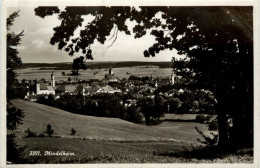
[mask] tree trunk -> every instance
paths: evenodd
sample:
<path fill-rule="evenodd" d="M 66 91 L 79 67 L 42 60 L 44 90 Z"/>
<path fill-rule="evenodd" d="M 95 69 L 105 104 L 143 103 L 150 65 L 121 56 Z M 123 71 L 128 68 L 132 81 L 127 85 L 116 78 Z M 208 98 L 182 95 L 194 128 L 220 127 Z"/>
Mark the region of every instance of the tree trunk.
<path fill-rule="evenodd" d="M 218 123 L 218 131 L 219 135 L 218 146 L 222 148 L 223 146 L 223 148 L 227 147 L 228 143 L 228 134 L 227 119 L 226 115 L 225 110 L 224 108 L 218 108 L 217 111 L 218 117 L 217 115 Z"/>

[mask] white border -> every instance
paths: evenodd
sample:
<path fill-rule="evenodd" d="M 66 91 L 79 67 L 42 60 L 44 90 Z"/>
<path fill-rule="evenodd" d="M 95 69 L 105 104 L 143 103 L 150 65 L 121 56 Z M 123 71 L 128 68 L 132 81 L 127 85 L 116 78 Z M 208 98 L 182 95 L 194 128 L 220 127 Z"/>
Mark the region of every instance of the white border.
<path fill-rule="evenodd" d="M 218 167 L 226 168 L 235 167 L 233 168 L 250 167 L 259 167 L 259 131 L 260 115 L 259 111 L 260 107 L 260 86 L 260 81 L 259 77 L 260 71 L 259 42 L 259 18 L 259 3 L 257 0 L 243 1 L 238 1 L 234 0 L 228 1 L 218 1 L 196 0 L 198 1 L 188 0 L 184 1 L 178 0 L 173 1 L 169 0 L 145 0 L 141 1 L 131 0 L 81 0 L 74 1 L 58 0 L 53 1 L 43 0 L 34 1 L 36 0 L 2 0 L 1 17 L 1 50 L 0 67 L 1 71 L 0 76 L 1 81 L 0 86 L 0 91 L 1 99 L 0 106 L 1 110 L 0 121 L 0 167 L 47 167 L 69 167 L 67 166 L 76 167 L 126 167 L 134 167 L 138 168 L 145 167 L 154 168 L 163 167 L 167 168 L 174 167 L 190 168 L 188 167 L 203 167 L 220 168 Z M 31 7 L 36 5 L 47 6 L 60 6 L 58 5 L 67 6 L 69 5 L 74 6 L 254 6 L 254 11 L 253 15 L 254 19 L 254 163 L 252 164 L 184 164 L 186 163 L 180 164 L 64 164 L 50 164 L 46 165 L 42 164 L 35 164 L 31 165 L 27 164 L 10 165 L 6 165 L 6 89 L 5 91 L 6 85 L 6 37 L 5 38 L 6 30 L 6 22 L 5 22 L 7 11 L 7 7 Z"/>

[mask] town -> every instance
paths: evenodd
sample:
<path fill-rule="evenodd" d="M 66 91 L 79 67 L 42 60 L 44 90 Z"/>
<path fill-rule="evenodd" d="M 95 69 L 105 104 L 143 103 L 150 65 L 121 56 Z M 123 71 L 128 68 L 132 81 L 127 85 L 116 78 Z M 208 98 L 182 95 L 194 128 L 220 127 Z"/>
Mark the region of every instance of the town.
<path fill-rule="evenodd" d="M 25 100 L 39 103 L 51 106 L 74 113 L 88 115 L 107 117 L 116 117 L 136 123 L 144 123 L 148 125 L 159 123 L 161 117 L 168 113 L 191 114 L 215 114 L 214 106 L 216 102 L 213 94 L 207 90 L 201 89 L 191 90 L 186 88 L 188 81 L 176 75 L 172 72 L 169 76 L 146 76 L 132 75 L 127 78 L 120 79 L 114 72 L 112 67 L 108 68 L 102 80 L 95 79 L 83 80 L 77 80 L 77 77 L 69 76 L 67 81 L 61 80 L 57 81 L 53 72 L 50 75 L 49 79 L 22 80 L 16 81 L 16 85 L 19 89 L 18 94 Z M 206 122 L 205 116 L 203 120 L 199 119 L 199 122 Z"/>
<path fill-rule="evenodd" d="M 26 80 L 16 81 L 19 83 L 19 87 L 24 89 L 24 92 L 27 92 L 23 99 L 30 101 L 37 101 L 38 98 L 43 95 L 47 98 L 50 94 L 54 95 L 57 100 L 62 94 L 76 95 L 80 94 L 84 96 L 90 96 L 101 93 L 109 93 L 107 94 L 121 93 L 126 94 L 131 93 L 135 95 L 134 97 L 139 98 L 146 96 L 154 98 L 154 92 L 159 86 L 168 85 L 174 85 L 175 77 L 173 73 L 168 77 L 158 77 L 154 78 L 151 76 L 137 77 L 139 76 L 130 76 L 128 79 L 124 78 L 121 81 L 114 73 L 112 68 L 109 68 L 108 73 L 104 76 L 103 80 L 91 79 L 87 81 L 83 80 L 73 80 L 69 77 L 67 81 L 55 81 L 55 76 L 52 71 L 50 75 L 50 80 L 44 78 L 39 80 L 35 79 L 36 80 Z M 166 93 L 162 95 L 171 97 L 173 95 Z M 127 101 L 135 102 L 136 100 L 129 100 Z M 183 92 L 182 88 L 178 92 Z"/>

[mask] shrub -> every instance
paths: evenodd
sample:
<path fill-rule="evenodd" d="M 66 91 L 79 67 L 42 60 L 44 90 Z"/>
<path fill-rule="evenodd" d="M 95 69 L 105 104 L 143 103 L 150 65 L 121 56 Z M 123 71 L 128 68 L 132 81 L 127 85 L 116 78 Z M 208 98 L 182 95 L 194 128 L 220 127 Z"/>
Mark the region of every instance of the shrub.
<path fill-rule="evenodd" d="M 29 128 L 25 131 L 26 135 L 25 137 L 27 138 L 30 137 L 36 137 L 37 136 L 35 132 L 32 132 Z"/>
<path fill-rule="evenodd" d="M 39 137 L 45 137 L 45 136 L 42 132 L 41 134 L 40 132 Z"/>
<path fill-rule="evenodd" d="M 127 113 L 126 113 L 127 115 L 126 120 L 131 121 L 129 122 L 140 123 L 142 122 L 142 116 L 139 111 L 138 111 L 136 107 L 132 106 L 131 106 L 127 109 Z"/>
<path fill-rule="evenodd" d="M 199 114 L 198 116 L 197 114 L 195 121 L 201 123 L 207 123 L 210 119 L 211 118 L 207 115 L 203 114 Z"/>
<path fill-rule="evenodd" d="M 195 126 L 196 131 L 202 136 L 204 140 L 197 139 L 198 142 L 207 146 L 213 146 L 217 144 L 218 140 L 218 134 L 210 133 L 213 137 L 211 138 L 207 136 L 200 130 L 196 127 Z"/>
<path fill-rule="evenodd" d="M 71 135 L 74 136 L 76 132 L 76 131 L 73 127 L 71 130 Z"/>
<path fill-rule="evenodd" d="M 218 124 L 217 120 L 215 120 L 211 121 L 208 125 L 208 129 L 211 131 L 219 130 L 218 129 Z"/>
<path fill-rule="evenodd" d="M 169 106 L 169 113 L 178 113 L 179 107 L 180 109 L 182 102 L 178 99 L 180 98 L 172 98 L 168 100 Z"/>
<path fill-rule="evenodd" d="M 54 132 L 54 131 L 51 126 L 52 125 L 48 124 L 45 132 L 43 133 L 47 133 L 50 138 Z"/>

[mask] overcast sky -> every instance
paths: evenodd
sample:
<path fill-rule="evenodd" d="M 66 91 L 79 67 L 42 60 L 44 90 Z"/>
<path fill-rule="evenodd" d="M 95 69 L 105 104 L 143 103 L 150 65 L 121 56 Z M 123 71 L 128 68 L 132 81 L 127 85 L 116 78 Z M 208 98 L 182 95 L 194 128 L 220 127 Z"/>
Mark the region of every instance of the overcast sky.
<path fill-rule="evenodd" d="M 22 32 L 20 31 L 25 30 L 24 36 L 22 38 L 21 45 L 18 47 L 19 55 L 22 59 L 23 63 L 46 63 L 67 62 L 71 62 L 76 56 L 80 56 L 80 53 L 75 55 L 74 57 L 69 56 L 67 52 L 58 50 L 57 45 L 53 46 L 49 43 L 50 39 L 54 33 L 53 28 L 59 25 L 60 21 L 57 17 L 57 15 L 50 16 L 43 18 L 36 16 L 35 17 L 34 8 L 30 7 L 22 8 L 8 8 L 8 16 L 15 11 L 20 10 L 19 14 L 20 16 L 16 18 L 11 30 L 17 33 Z M 112 40 L 108 41 L 103 45 L 96 41 L 92 46 L 94 61 L 171 61 L 172 56 L 179 57 L 176 51 L 164 51 L 154 57 L 145 58 L 143 55 L 143 51 L 148 48 L 155 43 L 154 37 L 149 35 L 149 34 L 140 39 L 136 39 L 131 35 L 126 35 L 119 31 L 117 39 L 113 45 L 108 48 L 112 42 Z M 90 18 L 86 18 L 85 25 Z"/>

